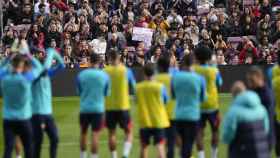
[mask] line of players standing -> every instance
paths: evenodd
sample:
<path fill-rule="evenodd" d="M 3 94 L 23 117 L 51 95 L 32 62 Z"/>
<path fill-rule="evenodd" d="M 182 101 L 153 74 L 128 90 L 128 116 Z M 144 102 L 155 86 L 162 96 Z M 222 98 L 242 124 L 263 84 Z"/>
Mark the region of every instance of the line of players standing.
<path fill-rule="evenodd" d="M 80 142 L 81 158 L 86 158 L 87 132 L 90 126 L 92 130 L 91 153 L 90 158 L 98 158 L 98 145 L 100 132 L 105 123 L 109 132 L 109 147 L 112 158 L 116 158 L 118 154 L 116 150 L 116 129 L 118 125 L 124 130 L 125 136 L 123 151 L 123 158 L 129 157 L 133 139 L 132 126 L 132 121 L 129 114 L 130 106 L 129 91 L 134 92 L 140 128 L 141 152 L 140 157 L 145 158 L 149 157 L 147 148 L 150 143 L 150 139 L 153 138 L 159 157 L 173 158 L 176 144 L 180 144 L 180 154 L 182 158 L 191 157 L 194 142 L 197 141 L 198 157 L 205 158 L 203 142 L 204 130 L 207 121 L 211 126 L 212 135 L 211 144 L 211 158 L 218 157 L 219 128 L 220 122 L 218 96 L 218 87 L 222 85 L 222 79 L 217 67 L 209 64 L 212 54 L 210 49 L 203 47 L 195 48 L 194 54 L 197 64 L 193 65 L 193 55 L 186 55 L 180 64 L 180 70 L 169 67 L 170 59 L 166 53 L 159 60 L 157 66 L 158 74 L 155 73 L 155 67 L 148 63 L 144 68 L 145 80 L 136 84 L 132 71 L 121 64 L 118 52 L 113 51 L 109 52 L 109 65 L 103 70 L 99 69 L 100 57 L 93 53 L 91 57 L 91 68 L 83 71 L 77 77 L 77 88 L 81 99 L 80 106 L 80 121 L 81 133 Z M 49 48 L 46 59 L 41 59 L 41 63 L 25 52 L 20 55 L 12 55 L 1 63 L 0 75 L 3 98 L 4 138 L 5 145 L 4 158 L 11 158 L 16 136 L 19 136 L 24 148 L 25 158 L 39 158 L 44 130 L 50 138 L 50 157 L 55 158 L 57 154 L 58 134 L 52 115 L 50 78 L 60 69 L 64 67 L 62 58 L 53 50 Z M 265 84 L 263 72 L 257 68 L 252 68 L 248 74 L 248 87 L 254 91 L 248 91 L 241 82 L 234 84 L 233 93 L 235 98 L 231 107 L 224 120 L 224 129 L 222 134 L 224 142 L 229 144 L 229 157 L 266 157 L 270 157 L 269 155 L 274 143 L 274 110 L 271 88 Z M 279 76 L 280 72 L 278 64 L 271 71 L 270 75 L 273 80 L 275 95 L 279 96 Z M 279 106 L 279 97 L 276 96 L 276 114 L 280 113 Z M 276 143 L 277 155 L 280 156 L 279 149 L 279 144 Z M 279 131 L 279 126 L 276 122 L 275 128 Z M 276 131 L 277 141 L 280 135 Z M 53 59 L 57 64 L 52 66 Z M 167 145 L 167 152 L 164 151 Z"/>

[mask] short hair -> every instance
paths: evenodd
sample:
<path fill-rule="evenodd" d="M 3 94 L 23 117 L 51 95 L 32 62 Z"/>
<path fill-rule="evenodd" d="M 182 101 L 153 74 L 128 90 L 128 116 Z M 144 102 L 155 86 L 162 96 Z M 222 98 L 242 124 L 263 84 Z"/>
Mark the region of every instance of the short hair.
<path fill-rule="evenodd" d="M 111 61 L 115 61 L 119 58 L 119 54 L 116 50 L 112 49 L 108 52 L 108 59 Z"/>
<path fill-rule="evenodd" d="M 193 65 L 193 56 L 190 52 L 190 54 L 185 55 L 182 60 L 181 64 L 182 66 L 186 66 L 189 67 Z"/>
<path fill-rule="evenodd" d="M 262 69 L 260 67 L 256 66 L 252 66 L 247 73 L 247 75 L 251 76 L 254 75 L 258 76 L 259 77 L 264 78 L 264 74 Z"/>
<path fill-rule="evenodd" d="M 90 55 L 90 62 L 93 64 L 100 63 L 101 59 L 100 55 L 99 55 L 95 53 L 94 53 Z"/>
<path fill-rule="evenodd" d="M 157 62 L 157 67 L 160 73 L 161 72 L 168 72 L 169 71 L 170 63 L 170 59 L 168 55 L 164 55 L 160 56 L 160 57 Z"/>
<path fill-rule="evenodd" d="M 152 77 L 155 73 L 155 69 L 154 64 L 149 63 L 145 65 L 144 68 L 144 74 L 148 77 Z"/>
<path fill-rule="evenodd" d="M 200 64 L 204 64 L 208 61 L 211 60 L 213 52 L 209 47 L 203 46 L 199 46 L 194 49 L 194 53 L 196 58 L 199 62 Z"/>
<path fill-rule="evenodd" d="M 45 4 L 41 3 L 40 3 L 38 7 L 40 9 L 46 6 Z"/>
<path fill-rule="evenodd" d="M 13 58 L 11 63 L 14 68 L 17 68 L 18 67 L 20 63 L 24 62 L 25 65 L 26 63 L 26 59 L 24 55 L 20 54 L 17 55 Z"/>

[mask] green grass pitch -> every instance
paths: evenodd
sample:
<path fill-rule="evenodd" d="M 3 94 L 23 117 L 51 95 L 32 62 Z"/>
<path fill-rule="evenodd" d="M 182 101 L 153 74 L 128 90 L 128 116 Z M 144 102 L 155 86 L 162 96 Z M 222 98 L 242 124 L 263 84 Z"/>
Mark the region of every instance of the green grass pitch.
<path fill-rule="evenodd" d="M 79 126 L 78 122 L 79 110 L 79 97 L 66 97 L 64 98 L 60 97 L 53 99 L 54 111 L 54 115 L 57 125 L 59 129 L 60 142 L 58 152 L 58 158 L 79 158 Z M 136 109 L 133 105 L 131 113 L 133 119 L 134 125 L 134 138 L 133 147 L 130 158 L 139 158 L 139 142 L 138 129 L 136 114 Z M 107 130 L 103 128 L 102 133 L 99 145 L 99 153 L 101 158 L 110 158 L 110 153 L 107 144 Z M 232 99 L 230 95 L 226 94 L 220 94 L 221 115 L 223 115 L 227 109 Z M 208 125 L 207 132 L 205 139 L 206 145 L 206 152 L 208 158 L 210 154 L 210 142 L 211 134 L 209 131 L 209 127 Z M 122 151 L 123 134 L 120 129 L 118 132 L 118 151 L 119 157 L 121 157 Z M 49 158 L 48 149 L 48 140 L 45 136 L 42 152 L 42 158 Z M 0 155 L 2 156 L 4 148 L 3 145 L 3 132 L 2 119 L 0 122 Z M 226 158 L 226 146 L 220 143 L 219 148 L 219 158 Z M 149 152 L 150 158 L 156 157 L 155 151 L 151 145 Z M 196 149 L 194 149 L 194 156 L 196 156 Z M 2 115 L 1 111 L 0 115 Z M 178 149 L 177 154 L 178 156 Z M 90 141 L 90 135 L 89 138 Z"/>

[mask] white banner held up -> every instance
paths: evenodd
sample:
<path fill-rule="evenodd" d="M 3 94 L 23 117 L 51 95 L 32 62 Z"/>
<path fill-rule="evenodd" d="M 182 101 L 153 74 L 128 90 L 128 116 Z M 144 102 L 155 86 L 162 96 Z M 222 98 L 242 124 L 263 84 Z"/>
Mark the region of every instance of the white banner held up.
<path fill-rule="evenodd" d="M 153 33 L 153 29 L 138 27 L 134 27 L 133 29 L 133 33 L 132 40 L 137 41 L 141 41 L 145 43 L 145 47 L 148 48 L 150 47 L 152 43 Z"/>
<path fill-rule="evenodd" d="M 90 43 L 90 45 L 94 51 L 95 53 L 100 54 L 105 54 L 106 52 L 107 47 L 107 43 L 106 40 L 102 39 L 93 39 Z"/>

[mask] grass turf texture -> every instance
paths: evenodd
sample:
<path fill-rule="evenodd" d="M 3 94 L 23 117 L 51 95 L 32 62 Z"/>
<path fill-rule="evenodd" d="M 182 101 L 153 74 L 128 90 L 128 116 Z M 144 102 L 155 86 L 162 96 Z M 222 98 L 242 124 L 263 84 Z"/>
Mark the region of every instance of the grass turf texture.
<path fill-rule="evenodd" d="M 79 114 L 79 97 L 61 97 L 53 99 L 54 111 L 54 115 L 57 125 L 59 129 L 60 142 L 58 152 L 58 158 L 66 157 L 69 158 L 79 158 L 79 120 L 78 122 Z M 132 106 L 131 114 L 133 119 L 134 127 L 134 138 L 133 147 L 130 158 L 138 158 L 140 149 L 139 142 L 138 128 L 136 110 L 135 106 Z M 101 158 L 110 158 L 110 153 L 107 144 L 107 130 L 103 128 L 101 138 L 99 144 L 99 154 Z M 226 94 L 220 94 L 221 115 L 223 116 L 227 109 L 232 99 L 230 95 Z M 207 130 L 205 137 L 206 146 L 206 153 L 207 157 L 210 157 L 210 152 L 211 148 L 210 143 L 211 134 L 208 125 Z M 121 157 L 123 144 L 123 132 L 120 130 L 118 130 L 118 151 L 119 157 Z M 45 135 L 44 142 L 42 153 L 42 158 L 49 158 L 48 149 L 48 140 Z M 3 128 L 2 124 L 3 122 L 1 119 L 0 124 L 0 155 L 2 156 L 4 148 L 3 143 Z M 226 158 L 226 146 L 220 143 L 219 148 L 219 158 Z M 149 150 L 149 157 L 156 157 L 155 149 L 151 146 Z M 196 156 L 196 149 L 194 149 L 194 156 Z M 0 114 L 2 120 L 2 111 Z M 178 158 L 178 150 L 176 153 Z"/>

